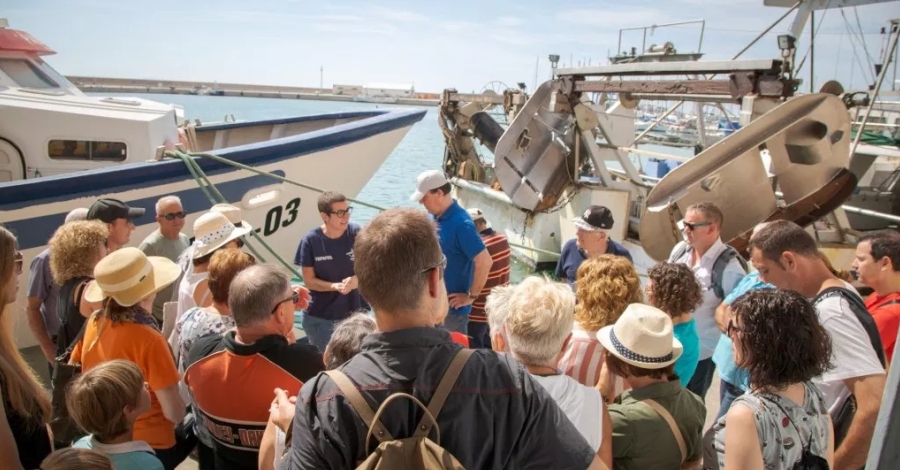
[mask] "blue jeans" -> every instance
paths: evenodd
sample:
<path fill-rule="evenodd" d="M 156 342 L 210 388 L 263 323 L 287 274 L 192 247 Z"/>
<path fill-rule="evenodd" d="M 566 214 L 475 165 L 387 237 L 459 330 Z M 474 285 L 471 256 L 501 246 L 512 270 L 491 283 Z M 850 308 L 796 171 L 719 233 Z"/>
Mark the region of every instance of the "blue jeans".
<path fill-rule="evenodd" d="M 686 388 L 700 397 L 700 398 L 705 400 L 705 396 L 711 385 L 716 366 L 711 357 L 707 359 L 700 360 L 693 376 L 689 382 Z"/>
<path fill-rule="evenodd" d="M 720 407 L 718 415 L 716 417 L 716 422 L 727 413 L 735 399 L 744 393 L 741 389 L 736 386 L 731 384 L 725 380 L 721 380 L 720 387 Z"/>
<path fill-rule="evenodd" d="M 470 348 L 475 349 L 483 348 L 486 349 L 492 349 L 491 341 L 489 329 L 489 325 L 487 323 L 471 321 L 468 324 L 468 336 L 470 336 Z"/>
<path fill-rule="evenodd" d="M 339 321 L 334 321 L 311 316 L 304 312 L 301 321 L 302 327 L 310 343 L 318 349 L 320 353 L 324 353 L 325 349 L 333 334 L 335 326 Z"/>
<path fill-rule="evenodd" d="M 447 330 L 461 333 L 468 336 L 469 314 L 449 314 L 446 318 L 443 324 Z"/>

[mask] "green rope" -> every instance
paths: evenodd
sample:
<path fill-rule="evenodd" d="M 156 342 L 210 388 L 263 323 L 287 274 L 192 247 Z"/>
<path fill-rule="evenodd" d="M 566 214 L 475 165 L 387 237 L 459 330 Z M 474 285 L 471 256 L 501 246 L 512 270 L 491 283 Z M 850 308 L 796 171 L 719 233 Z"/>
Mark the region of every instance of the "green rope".
<path fill-rule="evenodd" d="M 264 176 L 305 189 L 323 194 L 326 190 L 292 180 L 288 178 L 263 171 L 244 164 L 209 153 L 195 152 L 188 155 L 178 150 L 173 151 L 167 151 L 164 155 L 174 158 L 178 158 L 185 162 L 190 169 L 192 165 L 196 165 L 197 170 L 208 184 L 215 190 L 215 187 L 206 177 L 202 170 L 192 157 L 199 157 L 208 158 L 215 161 Z M 559 253 L 527 246 L 509 241 L 510 246 L 526 250 L 551 256 L 560 257 Z M 347 201 L 381 211 L 389 210 L 387 208 L 356 199 L 347 197 Z M 279 255 L 266 244 L 259 235 L 253 232 L 253 234 L 266 248 L 284 264 L 287 265 Z M 291 265 L 289 269 L 298 276 L 302 278 L 298 272 Z"/>
<path fill-rule="evenodd" d="M 228 202 L 209 179 L 197 162 L 190 156 L 182 152 L 177 151 L 167 151 L 166 156 L 181 159 L 188 168 L 198 185 L 204 192 L 210 200 L 212 204 Z M 302 274 L 291 264 L 285 260 L 255 231 L 250 231 L 250 235 L 258 242 L 295 276 L 302 281 Z M 266 262 L 265 258 L 251 245 L 248 242 L 247 246 L 254 256 L 261 261 Z M 209 187 L 204 187 L 205 183 Z"/>

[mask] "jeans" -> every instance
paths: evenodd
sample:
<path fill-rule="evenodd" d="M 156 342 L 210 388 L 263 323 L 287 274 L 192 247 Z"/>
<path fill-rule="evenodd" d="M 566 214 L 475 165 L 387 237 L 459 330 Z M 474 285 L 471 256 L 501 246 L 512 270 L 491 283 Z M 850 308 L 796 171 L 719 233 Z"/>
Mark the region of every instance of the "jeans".
<path fill-rule="evenodd" d="M 471 321 L 468 324 L 468 336 L 470 336 L 470 348 L 475 349 L 483 348 L 486 349 L 492 349 L 491 341 L 489 329 L 489 325 L 487 323 Z"/>
<path fill-rule="evenodd" d="M 304 331 L 310 343 L 318 349 L 320 353 L 324 353 L 325 349 L 333 334 L 335 326 L 339 321 L 333 321 L 308 315 L 304 312 L 301 322 Z"/>
<path fill-rule="evenodd" d="M 468 335 L 469 315 L 467 314 L 449 314 L 446 318 L 443 325 L 447 330 L 452 331 L 458 332 L 463 334 Z"/>
<path fill-rule="evenodd" d="M 705 400 L 705 396 L 711 385 L 713 376 L 716 368 L 715 364 L 711 358 L 707 358 L 699 361 L 697 367 L 693 376 L 689 382 L 686 388 L 700 397 L 700 398 Z"/>
<path fill-rule="evenodd" d="M 739 388 L 724 380 L 721 380 L 720 387 L 720 407 L 718 415 L 716 417 L 716 422 L 727 413 L 735 399 L 745 393 Z"/>

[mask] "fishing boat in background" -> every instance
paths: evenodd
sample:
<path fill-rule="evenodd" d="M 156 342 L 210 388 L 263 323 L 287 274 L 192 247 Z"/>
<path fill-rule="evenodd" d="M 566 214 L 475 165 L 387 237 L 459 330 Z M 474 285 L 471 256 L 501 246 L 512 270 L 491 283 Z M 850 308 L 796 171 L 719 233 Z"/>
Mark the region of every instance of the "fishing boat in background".
<path fill-rule="evenodd" d="M 165 195 L 179 195 L 188 214 L 187 227 L 211 205 L 183 161 L 163 158 L 167 149 L 180 148 L 190 152 L 209 152 L 267 173 L 296 180 L 314 181 L 317 186 L 355 197 L 415 123 L 421 120 L 427 111 L 418 109 L 357 111 L 278 119 L 198 125 L 182 119 L 176 106 L 139 99 L 86 96 L 42 58 L 55 52 L 25 32 L 9 28 L 5 20 L 0 20 L 0 161 L 0 224 L 16 233 L 26 260 L 40 253 L 69 210 L 90 206 L 97 198 L 114 198 L 147 210 L 144 216 L 134 221 L 137 228 L 131 236 L 132 243 L 138 243 L 158 227 L 154 221 L 156 200 Z M 211 159 L 193 157 L 228 202 L 241 208 L 243 216 L 284 259 L 292 259 L 298 242 L 306 231 L 319 222 L 315 193 Z M 15 335 L 20 348 L 35 344 L 25 321 L 18 322 Z M 19 290 L 18 307 L 25 306 L 25 288 Z M 22 279 L 29 279 L 28 262 Z"/>

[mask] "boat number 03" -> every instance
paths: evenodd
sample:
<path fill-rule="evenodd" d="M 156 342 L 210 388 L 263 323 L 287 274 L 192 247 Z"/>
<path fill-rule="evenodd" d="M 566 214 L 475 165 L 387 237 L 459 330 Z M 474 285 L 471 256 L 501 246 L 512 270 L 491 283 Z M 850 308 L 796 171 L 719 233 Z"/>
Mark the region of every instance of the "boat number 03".
<path fill-rule="evenodd" d="M 280 206 L 274 206 L 267 213 L 264 226 L 262 229 L 263 235 L 268 236 L 273 234 L 280 228 L 287 227 L 296 221 L 301 202 L 301 198 L 294 198 L 287 203 L 284 207 Z M 256 231 L 261 231 L 258 227 Z"/>

